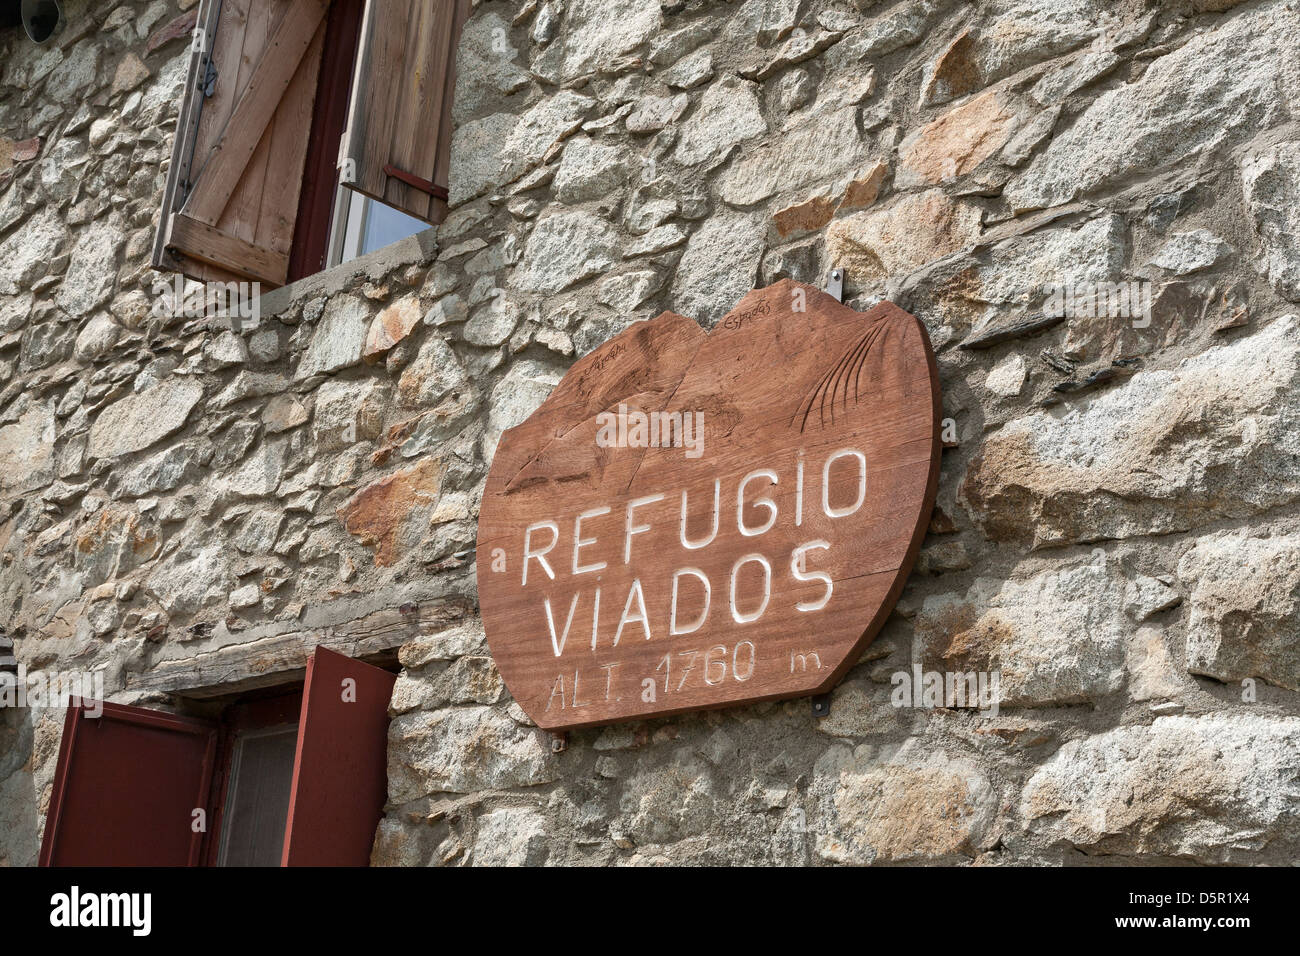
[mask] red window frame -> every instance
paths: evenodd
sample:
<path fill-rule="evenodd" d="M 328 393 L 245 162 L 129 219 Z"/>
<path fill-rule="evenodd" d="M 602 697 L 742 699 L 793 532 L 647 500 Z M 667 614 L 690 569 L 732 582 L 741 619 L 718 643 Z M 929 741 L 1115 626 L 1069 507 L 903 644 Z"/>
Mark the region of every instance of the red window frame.
<path fill-rule="evenodd" d="M 303 692 L 301 685 L 295 685 L 288 689 L 279 686 L 270 692 L 238 700 L 225 708 L 220 719 L 220 730 L 214 775 L 211 786 L 209 825 L 203 849 L 203 865 L 214 867 L 218 865 L 222 828 L 229 791 L 230 775 L 238 736 L 242 733 L 285 724 L 299 725 Z"/>

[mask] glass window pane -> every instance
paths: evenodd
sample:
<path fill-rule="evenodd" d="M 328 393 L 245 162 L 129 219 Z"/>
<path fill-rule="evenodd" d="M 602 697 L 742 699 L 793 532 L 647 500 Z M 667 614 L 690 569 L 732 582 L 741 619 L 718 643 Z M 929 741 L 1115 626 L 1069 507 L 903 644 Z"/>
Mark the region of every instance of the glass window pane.
<path fill-rule="evenodd" d="M 222 826 L 219 864 L 223 866 L 279 866 L 283 847 L 297 736 L 296 724 L 242 735 L 236 740 Z"/>
<path fill-rule="evenodd" d="M 428 228 L 428 224 L 376 200 L 368 199 L 363 237 L 359 254 L 364 255 Z"/>

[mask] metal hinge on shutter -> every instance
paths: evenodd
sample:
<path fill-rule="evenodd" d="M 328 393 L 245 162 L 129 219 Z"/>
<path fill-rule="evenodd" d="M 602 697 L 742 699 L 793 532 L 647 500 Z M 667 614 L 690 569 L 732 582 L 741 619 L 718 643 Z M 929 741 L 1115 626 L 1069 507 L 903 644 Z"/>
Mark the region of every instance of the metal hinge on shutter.
<path fill-rule="evenodd" d="M 215 88 L 219 76 L 219 72 L 210 57 L 207 57 L 205 65 L 205 72 L 200 86 L 206 99 L 214 96 Z"/>

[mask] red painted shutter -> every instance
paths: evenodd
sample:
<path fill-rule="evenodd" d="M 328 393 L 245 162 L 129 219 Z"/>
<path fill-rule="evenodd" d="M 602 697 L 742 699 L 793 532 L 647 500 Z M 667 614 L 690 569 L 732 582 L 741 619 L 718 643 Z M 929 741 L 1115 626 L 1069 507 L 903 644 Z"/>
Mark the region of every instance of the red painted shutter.
<path fill-rule="evenodd" d="M 87 717 L 85 705 L 68 708 L 40 856 L 41 866 L 198 866 L 204 833 L 194 831 L 194 809 L 209 811 L 209 794 L 218 734 L 216 724 L 140 708 L 104 703 L 101 717 Z"/>
<path fill-rule="evenodd" d="M 386 768 L 388 708 L 396 675 L 318 646 L 308 662 L 282 863 L 286 866 L 366 866 L 387 794 Z"/>

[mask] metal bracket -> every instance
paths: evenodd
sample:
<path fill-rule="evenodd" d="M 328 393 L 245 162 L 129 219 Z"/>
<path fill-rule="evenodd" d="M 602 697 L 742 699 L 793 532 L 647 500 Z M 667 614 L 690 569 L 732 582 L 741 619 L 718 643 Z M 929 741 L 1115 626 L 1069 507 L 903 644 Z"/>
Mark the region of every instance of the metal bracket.
<path fill-rule="evenodd" d="M 551 753 L 556 754 L 564 752 L 567 748 L 567 742 L 568 736 L 567 732 L 551 732 Z"/>
<path fill-rule="evenodd" d="M 830 715 L 831 707 L 831 693 L 816 695 L 811 698 L 811 703 L 812 715 L 816 718 L 824 718 Z"/>
<path fill-rule="evenodd" d="M 205 98 L 209 98 L 213 96 L 218 78 L 218 71 L 209 56 L 206 61 L 206 69 L 202 84 L 203 94 Z"/>
<path fill-rule="evenodd" d="M 828 277 L 825 291 L 832 296 L 838 301 L 843 302 L 843 269 L 836 267 L 831 269 Z"/>
<path fill-rule="evenodd" d="M 413 188 L 445 202 L 450 198 L 446 187 L 438 186 L 431 182 L 399 168 L 391 164 L 386 164 L 383 169 L 386 176 L 393 178 Z"/>

